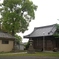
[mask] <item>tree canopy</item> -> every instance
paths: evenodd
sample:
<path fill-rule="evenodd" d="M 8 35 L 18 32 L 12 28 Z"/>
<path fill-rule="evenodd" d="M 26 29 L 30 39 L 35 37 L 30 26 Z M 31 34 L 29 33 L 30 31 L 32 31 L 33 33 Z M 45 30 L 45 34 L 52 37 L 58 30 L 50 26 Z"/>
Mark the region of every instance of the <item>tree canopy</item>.
<path fill-rule="evenodd" d="M 0 20 L 2 24 L 2 28 L 3 30 L 8 32 L 12 34 L 12 35 L 16 35 L 14 34 L 18 32 L 23 32 L 28 29 L 29 23 L 31 20 L 35 18 L 35 12 L 37 8 L 37 6 L 33 4 L 33 2 L 29 0 L 4 0 L 2 4 L 0 4 L 1 9 L 0 7 L 0 13 L 2 17 L 1 16 Z"/>

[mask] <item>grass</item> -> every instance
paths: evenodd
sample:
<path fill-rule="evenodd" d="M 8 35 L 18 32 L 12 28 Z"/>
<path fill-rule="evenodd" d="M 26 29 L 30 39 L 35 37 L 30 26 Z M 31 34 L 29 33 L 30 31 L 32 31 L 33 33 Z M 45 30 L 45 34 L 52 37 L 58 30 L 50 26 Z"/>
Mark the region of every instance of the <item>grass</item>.
<path fill-rule="evenodd" d="M 59 52 L 40 52 L 35 54 L 38 56 L 44 56 L 55 57 L 59 57 Z"/>
<path fill-rule="evenodd" d="M 59 52 L 36 52 L 35 54 L 31 54 L 19 52 L 20 53 L 0 53 L 0 56 L 37 56 L 46 57 L 44 56 L 49 57 L 59 57 Z"/>

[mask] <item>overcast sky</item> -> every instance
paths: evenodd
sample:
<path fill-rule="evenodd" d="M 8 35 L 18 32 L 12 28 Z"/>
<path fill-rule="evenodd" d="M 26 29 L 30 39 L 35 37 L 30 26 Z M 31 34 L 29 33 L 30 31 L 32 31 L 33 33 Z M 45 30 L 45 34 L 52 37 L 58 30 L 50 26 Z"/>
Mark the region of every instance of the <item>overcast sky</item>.
<path fill-rule="evenodd" d="M 22 34 L 22 36 L 25 35 L 29 34 L 33 31 L 34 27 L 37 27 L 49 25 L 57 23 L 59 23 L 59 21 L 56 19 L 59 19 L 59 0 L 32 0 L 34 4 L 36 4 L 38 6 L 37 10 L 35 14 L 35 20 L 31 21 L 30 25 L 29 26 L 29 30 L 27 32 L 26 30 L 24 34 Z M 23 38 L 23 42 L 27 42 L 29 40 L 27 40 Z M 20 34 L 19 33 L 19 35 L 20 35 Z"/>

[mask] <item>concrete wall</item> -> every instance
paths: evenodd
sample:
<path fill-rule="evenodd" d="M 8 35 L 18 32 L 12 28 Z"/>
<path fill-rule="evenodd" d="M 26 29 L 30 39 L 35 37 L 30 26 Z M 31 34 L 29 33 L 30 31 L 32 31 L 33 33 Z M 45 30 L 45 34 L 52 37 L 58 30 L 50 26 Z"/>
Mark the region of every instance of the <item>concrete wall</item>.
<path fill-rule="evenodd" d="M 13 47 L 13 41 L 9 40 L 9 44 L 2 44 L 2 40 L 0 40 L 0 52 L 7 52 L 12 51 Z"/>
<path fill-rule="evenodd" d="M 25 48 L 23 44 L 19 44 L 21 45 L 16 45 L 17 50 L 24 50 L 24 48 Z"/>
<path fill-rule="evenodd" d="M 24 45 L 20 44 L 20 50 L 24 50 L 25 46 L 24 48 Z"/>

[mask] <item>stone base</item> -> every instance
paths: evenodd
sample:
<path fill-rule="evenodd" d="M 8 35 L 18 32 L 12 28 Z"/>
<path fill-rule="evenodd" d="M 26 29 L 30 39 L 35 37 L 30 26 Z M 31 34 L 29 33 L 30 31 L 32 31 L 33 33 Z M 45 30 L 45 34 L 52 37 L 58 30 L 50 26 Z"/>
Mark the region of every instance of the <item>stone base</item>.
<path fill-rule="evenodd" d="M 33 46 L 30 45 L 28 51 L 26 52 L 31 54 L 35 53 L 35 51 L 33 47 Z"/>
<path fill-rule="evenodd" d="M 28 50 L 27 53 L 32 54 L 36 53 L 35 52 L 34 50 Z"/>

